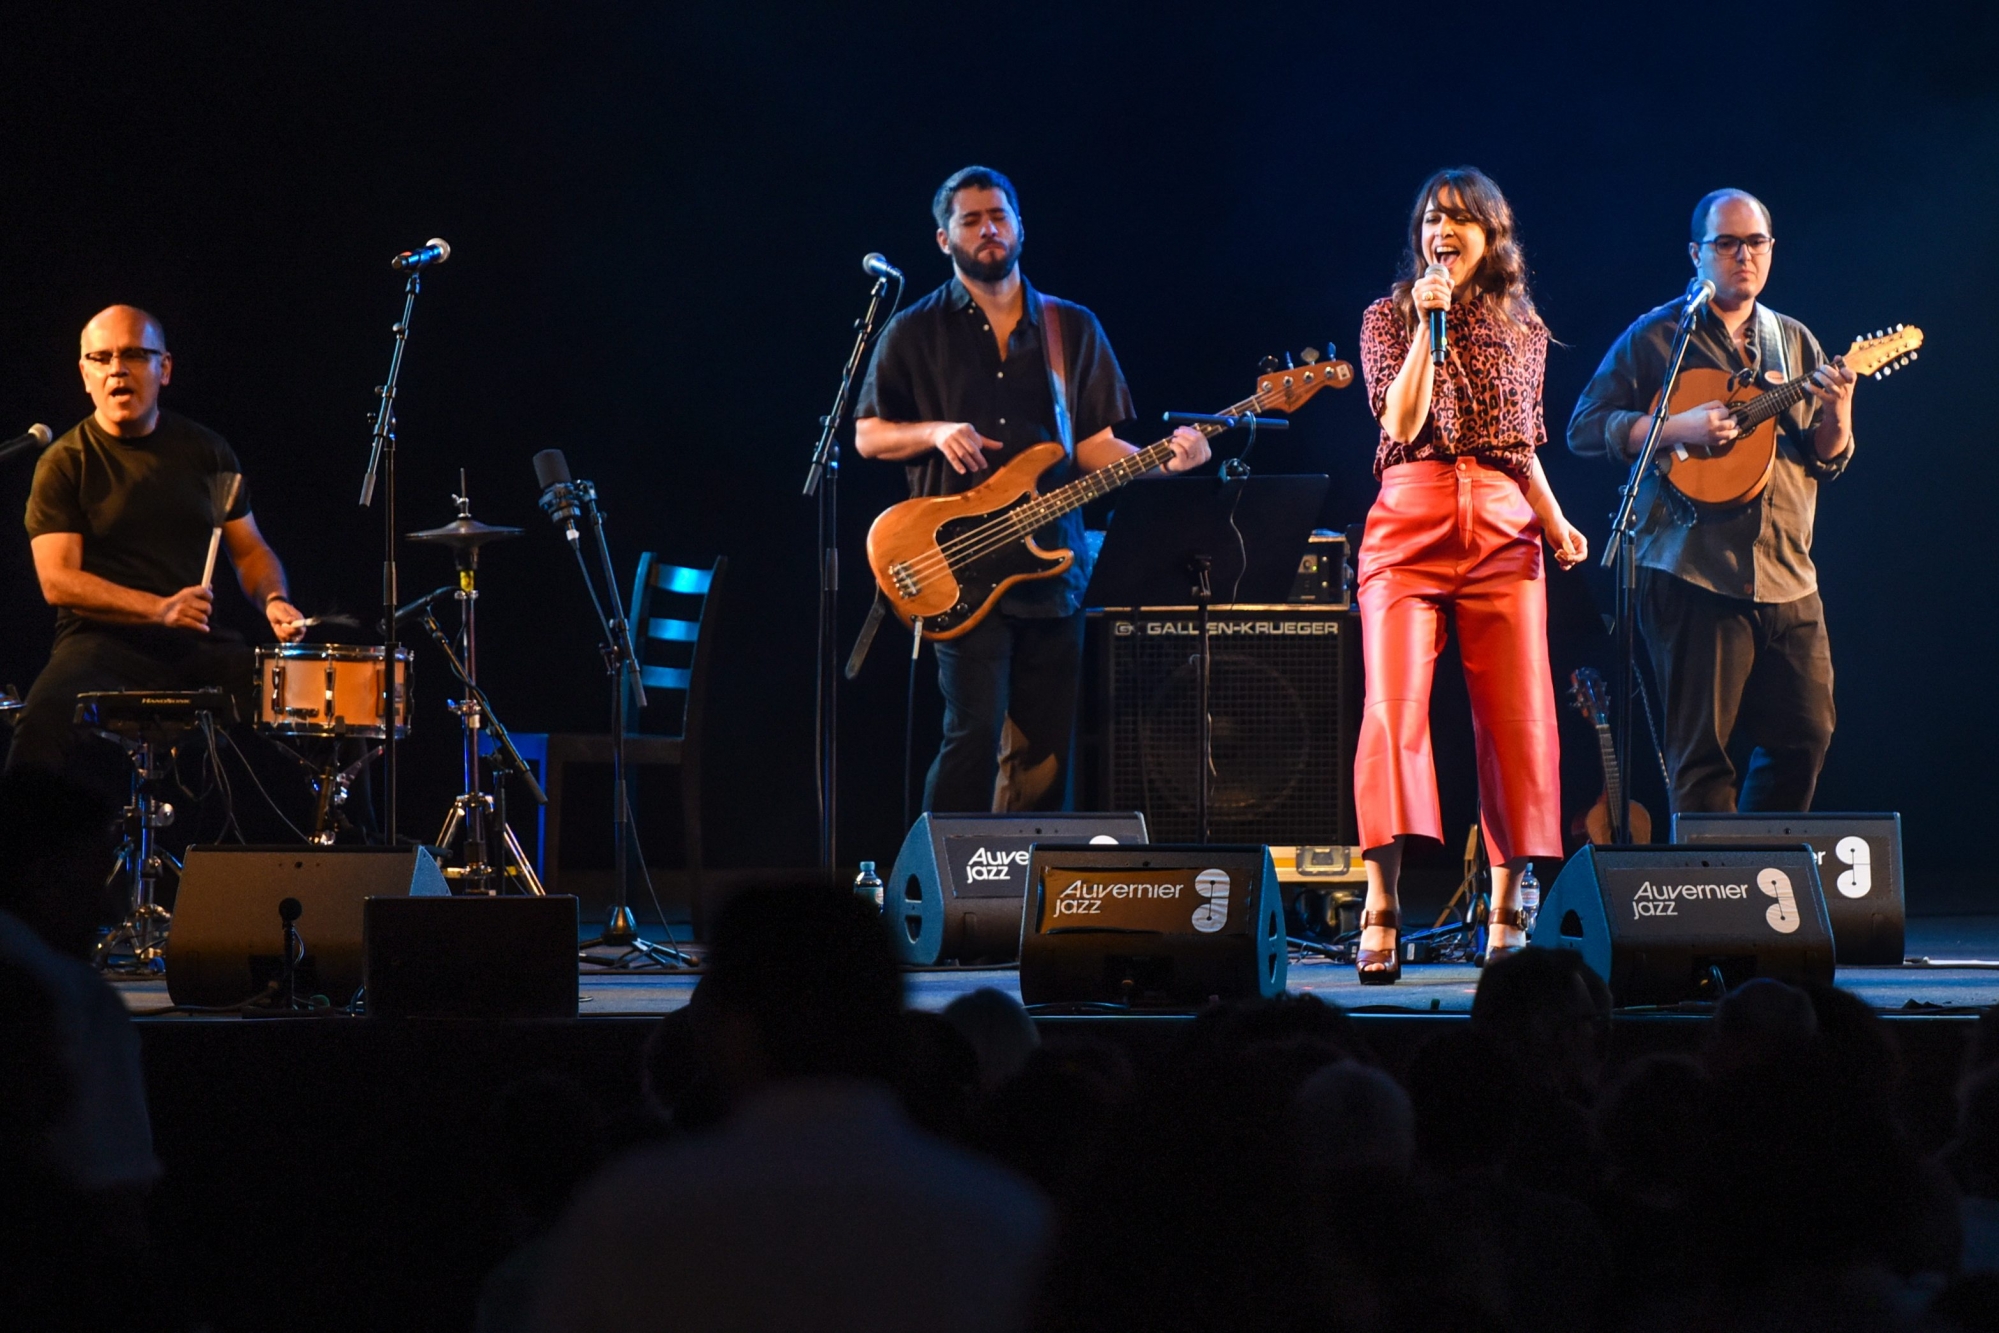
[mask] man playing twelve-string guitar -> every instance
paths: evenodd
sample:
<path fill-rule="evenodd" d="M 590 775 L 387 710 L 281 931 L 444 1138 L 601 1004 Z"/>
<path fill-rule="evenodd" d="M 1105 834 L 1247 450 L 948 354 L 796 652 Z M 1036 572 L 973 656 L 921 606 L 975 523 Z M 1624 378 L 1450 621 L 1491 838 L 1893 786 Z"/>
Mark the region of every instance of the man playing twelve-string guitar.
<path fill-rule="evenodd" d="M 1759 303 L 1775 248 L 1770 213 L 1758 199 L 1729 188 L 1703 197 L 1693 213 L 1690 253 L 1698 274 L 1714 283 L 1714 297 L 1698 315 L 1684 364 L 1743 376 L 1766 390 L 1806 375 L 1809 394 L 1778 417 L 1777 452 L 1766 486 L 1745 501 L 1721 506 L 1695 502 L 1655 476 L 1644 479 L 1637 501 L 1638 619 L 1663 696 L 1664 742 L 1675 811 L 1729 811 L 1738 808 L 1737 773 L 1727 748 L 1738 731 L 1754 746 L 1738 797 L 1742 811 L 1807 811 L 1835 724 L 1829 645 L 1811 549 L 1818 482 L 1841 474 L 1853 456 L 1851 409 L 1855 375 L 1839 359 L 1827 359 L 1809 329 Z M 1627 467 L 1642 445 L 1683 307 L 1678 300 L 1641 316 L 1612 347 L 1578 403 L 1567 433 L 1572 451 Z M 1728 407 L 1714 400 L 1672 415 L 1662 427 L 1661 451 L 1726 444 L 1739 433 Z"/>
<path fill-rule="evenodd" d="M 1022 277 L 1018 264 L 1024 234 L 1014 185 L 1001 173 L 975 165 L 951 175 L 934 199 L 938 246 L 951 260 L 955 276 L 893 319 L 883 332 L 856 407 L 856 448 L 865 457 L 906 463 L 912 496 L 947 495 L 969 490 L 1023 450 L 1046 441 L 1062 441 L 1068 457 L 1042 476 L 1046 489 L 1137 452 L 1112 429 L 1135 414 L 1121 371 L 1096 317 L 1084 307 L 1040 295 Z M 1080 512 L 1070 512 L 1033 534 L 1039 547 L 1074 549 L 1077 560 L 1062 576 L 1020 582 L 1005 593 L 995 611 L 962 636 L 937 641 L 939 683 L 946 702 L 942 745 L 925 781 L 925 811 L 1050 810 L 1066 805 L 1083 623 L 1080 599 L 1091 571 Z M 1177 430 L 1167 471 L 1183 472 L 1206 462 L 1210 451 L 1200 431 Z"/>

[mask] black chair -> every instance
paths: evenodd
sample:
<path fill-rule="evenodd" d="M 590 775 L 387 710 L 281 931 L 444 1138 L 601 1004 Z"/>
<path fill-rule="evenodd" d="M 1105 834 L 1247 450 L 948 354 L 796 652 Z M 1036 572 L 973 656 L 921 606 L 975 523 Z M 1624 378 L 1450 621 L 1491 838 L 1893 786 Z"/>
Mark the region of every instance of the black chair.
<path fill-rule="evenodd" d="M 703 885 L 700 780 L 706 694 L 713 647 L 717 598 L 726 567 L 726 557 L 718 556 L 709 570 L 667 564 L 650 551 L 641 555 L 630 601 L 630 616 L 648 707 L 641 711 L 628 702 L 627 717 L 633 719 L 625 753 L 634 777 L 647 766 L 669 766 L 679 768 L 686 871 L 695 932 L 705 934 L 707 903 Z M 513 738 L 523 757 L 538 766 L 549 802 L 538 812 L 537 871 L 549 895 L 560 893 L 565 768 L 573 764 L 610 764 L 614 754 L 609 734 L 515 733 Z M 677 706 L 678 728 L 671 732 L 640 730 L 641 725 L 674 718 Z M 634 874 L 632 900 L 635 907 L 644 902 L 641 876 Z"/>

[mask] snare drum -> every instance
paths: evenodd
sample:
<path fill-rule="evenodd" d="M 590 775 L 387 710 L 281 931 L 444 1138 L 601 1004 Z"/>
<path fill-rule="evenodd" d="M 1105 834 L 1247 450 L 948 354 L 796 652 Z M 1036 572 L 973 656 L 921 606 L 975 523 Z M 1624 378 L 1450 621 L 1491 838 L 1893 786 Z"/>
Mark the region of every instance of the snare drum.
<path fill-rule="evenodd" d="M 341 645 L 278 645 L 257 648 L 257 725 L 262 729 L 286 734 L 383 738 L 386 731 L 382 714 L 384 648 Z M 398 738 L 407 732 L 409 724 L 410 649 L 396 649 L 395 728 Z"/>

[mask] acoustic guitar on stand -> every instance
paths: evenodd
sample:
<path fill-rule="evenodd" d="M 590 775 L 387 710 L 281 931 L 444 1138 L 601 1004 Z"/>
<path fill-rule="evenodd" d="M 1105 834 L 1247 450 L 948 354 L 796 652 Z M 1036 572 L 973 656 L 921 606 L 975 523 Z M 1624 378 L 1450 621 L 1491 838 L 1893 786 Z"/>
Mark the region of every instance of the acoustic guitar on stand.
<path fill-rule="evenodd" d="M 1617 808 L 1611 803 L 1624 801 L 1621 771 L 1608 719 L 1607 690 L 1601 677 L 1592 667 L 1582 667 L 1571 674 L 1573 702 L 1595 731 L 1599 746 L 1605 790 L 1595 804 L 1579 821 L 1591 844 L 1604 845 L 1612 841 L 1611 809 Z M 1626 805 L 1628 838 L 1632 844 L 1650 843 L 1652 835 L 1651 816 L 1644 806 L 1634 800 Z"/>
<path fill-rule="evenodd" d="M 1667 481 L 1692 500 L 1723 506 L 1748 503 L 1763 492 L 1773 471 L 1777 447 L 1776 416 L 1807 397 L 1810 376 L 1802 376 L 1766 391 L 1756 387 L 1747 370 L 1735 373 L 1696 366 L 1682 371 L 1668 405 L 1671 414 L 1716 401 L 1730 407 L 1739 435 L 1726 443 L 1660 451 Z M 1924 338 L 1921 328 L 1898 325 L 1868 338 L 1855 339 L 1841 360 L 1856 375 L 1873 375 L 1877 380 L 1914 360 Z"/>
<path fill-rule="evenodd" d="M 1042 495 L 1034 489 L 1039 476 L 1066 456 L 1060 441 L 1047 441 L 1025 450 L 973 489 L 949 496 L 913 498 L 888 508 L 874 521 L 867 539 L 868 560 L 878 585 L 896 617 L 928 639 L 952 639 L 978 625 L 1007 588 L 1023 581 L 1056 577 L 1070 568 L 1075 556 L 1070 549 L 1043 550 L 1031 538 L 1041 526 L 1165 464 L 1172 456 L 1170 437 Z M 1342 360 L 1322 360 L 1314 349 L 1305 349 L 1299 364 L 1259 376 L 1255 394 L 1215 415 L 1236 416 L 1295 410 L 1324 387 L 1344 388 L 1353 381 L 1353 367 Z M 1195 428 L 1212 437 L 1227 427 L 1204 423 Z"/>

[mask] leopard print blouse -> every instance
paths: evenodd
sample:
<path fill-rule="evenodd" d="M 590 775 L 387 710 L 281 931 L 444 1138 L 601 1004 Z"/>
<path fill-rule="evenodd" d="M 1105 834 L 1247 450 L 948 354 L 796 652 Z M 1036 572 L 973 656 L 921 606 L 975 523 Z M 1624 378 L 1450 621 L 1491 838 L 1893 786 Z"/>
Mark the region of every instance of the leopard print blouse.
<path fill-rule="evenodd" d="M 1546 442 L 1542 392 L 1548 333 L 1542 328 L 1518 329 L 1486 300 L 1453 305 L 1447 314 L 1449 361 L 1434 383 L 1431 411 L 1413 442 L 1397 443 L 1383 429 L 1373 469 L 1377 478 L 1387 466 L 1416 461 L 1448 461 L 1461 455 L 1474 455 L 1524 482 L 1530 474 L 1534 450 Z M 1385 409 L 1387 393 L 1407 354 L 1410 338 L 1390 299 L 1384 297 L 1367 307 L 1361 329 L 1362 366 L 1371 408 L 1378 421 Z"/>

